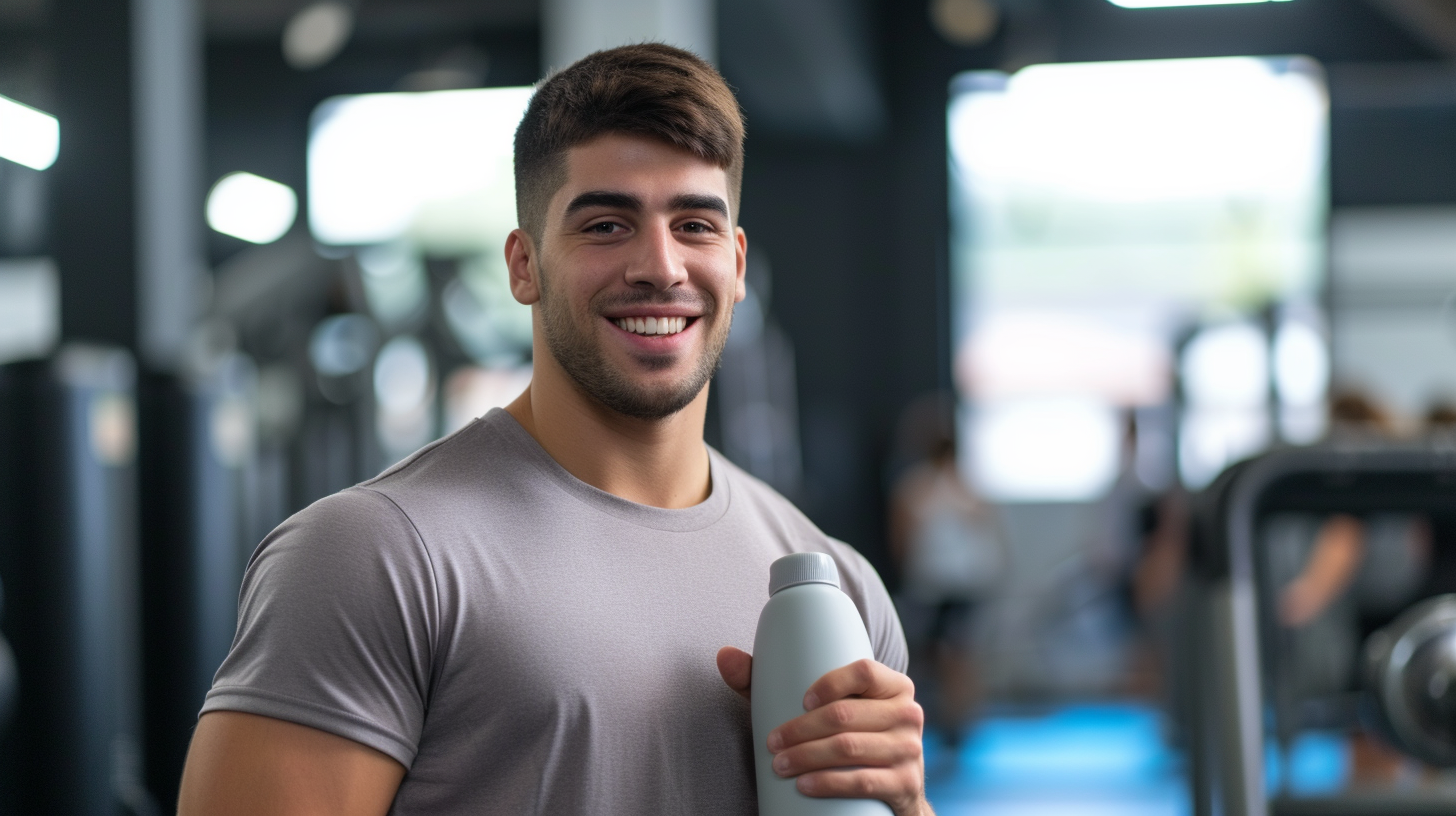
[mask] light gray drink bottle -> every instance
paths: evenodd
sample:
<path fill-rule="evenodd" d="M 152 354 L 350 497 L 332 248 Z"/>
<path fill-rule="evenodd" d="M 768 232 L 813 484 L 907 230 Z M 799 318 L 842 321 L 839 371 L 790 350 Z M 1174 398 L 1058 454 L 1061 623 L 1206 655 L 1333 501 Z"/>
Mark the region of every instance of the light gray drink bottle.
<path fill-rule="evenodd" d="M 796 553 L 777 559 L 770 568 L 769 599 L 760 616 L 754 644 L 751 686 L 751 707 L 760 816 L 891 816 L 889 807 L 876 799 L 824 799 L 805 796 L 797 790 L 794 779 L 779 777 L 771 767 L 773 756 L 765 745 L 770 732 L 784 722 L 804 714 L 803 699 L 810 686 L 827 672 L 863 658 L 874 658 L 872 647 L 862 619 L 850 598 L 840 590 L 838 571 L 832 557 L 822 553 Z"/>

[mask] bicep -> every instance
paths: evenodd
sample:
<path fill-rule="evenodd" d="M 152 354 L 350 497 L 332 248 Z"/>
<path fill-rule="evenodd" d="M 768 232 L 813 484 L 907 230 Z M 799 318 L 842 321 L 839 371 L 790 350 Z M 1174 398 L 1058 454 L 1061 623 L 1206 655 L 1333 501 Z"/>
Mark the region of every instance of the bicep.
<path fill-rule="evenodd" d="M 203 714 L 194 735 L 183 776 L 178 809 L 179 816 L 224 816 L 265 813 L 281 816 L 356 816 L 386 814 L 406 770 L 396 759 L 363 744 L 313 728 L 265 716 L 229 711 L 215 711 Z"/>

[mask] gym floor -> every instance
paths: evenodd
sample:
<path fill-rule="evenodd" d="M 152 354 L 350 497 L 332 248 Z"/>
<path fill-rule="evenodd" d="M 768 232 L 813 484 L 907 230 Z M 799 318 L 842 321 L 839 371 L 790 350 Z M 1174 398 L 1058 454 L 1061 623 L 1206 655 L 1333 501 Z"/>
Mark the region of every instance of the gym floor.
<path fill-rule="evenodd" d="M 1166 718 L 1156 707 L 1140 702 L 1071 703 L 1035 710 L 994 705 L 955 748 L 948 747 L 940 734 L 928 728 L 925 738 L 928 797 L 939 816 L 1189 816 L 1191 809 L 1184 754 L 1170 745 Z M 1297 797 L 1335 794 L 1349 785 L 1353 760 L 1352 747 L 1346 735 L 1323 732 L 1305 732 L 1293 741 L 1285 755 L 1270 746 L 1265 761 L 1268 789 Z"/>
<path fill-rule="evenodd" d="M 1182 755 L 1168 747 L 1163 716 L 1151 706 L 1134 703 L 1090 703 L 1066 705 L 1038 711 L 993 708 L 954 749 L 948 748 L 938 733 L 927 732 L 925 740 L 928 797 L 940 816 L 1182 816 L 1191 812 Z"/>

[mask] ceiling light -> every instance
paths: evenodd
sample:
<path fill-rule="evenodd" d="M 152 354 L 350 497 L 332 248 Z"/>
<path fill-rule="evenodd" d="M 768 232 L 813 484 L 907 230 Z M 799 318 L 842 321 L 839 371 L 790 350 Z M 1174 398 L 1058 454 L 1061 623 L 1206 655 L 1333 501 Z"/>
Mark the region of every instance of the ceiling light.
<path fill-rule="evenodd" d="M 999 26 L 1001 17 L 998 7 L 990 0 L 932 0 L 930 7 L 931 22 L 942 37 L 953 44 L 968 47 L 977 47 L 985 44 L 994 36 Z"/>
<path fill-rule="evenodd" d="M 285 28 L 282 40 L 282 51 L 288 64 L 297 70 L 308 70 L 319 67 L 333 59 L 343 48 L 351 36 L 354 22 L 354 13 L 351 5 L 335 0 L 324 0 L 305 7 L 292 17 Z"/>
<path fill-rule="evenodd" d="M 297 197 L 289 186 L 247 172 L 235 172 L 225 176 L 215 184 L 208 196 L 206 204 L 206 216 L 209 226 L 219 232 L 257 244 L 271 243 L 284 235 L 293 224 L 297 214 Z"/>
<path fill-rule="evenodd" d="M 1108 0 L 1114 4 L 1126 8 L 1186 7 L 1191 6 L 1244 4 L 1272 2 L 1287 2 L 1291 0 Z"/>
<path fill-rule="evenodd" d="M 37 170 L 43 170 L 51 166 L 57 157 L 59 141 L 59 125 L 55 117 L 0 95 L 0 157 L 4 158 Z"/>

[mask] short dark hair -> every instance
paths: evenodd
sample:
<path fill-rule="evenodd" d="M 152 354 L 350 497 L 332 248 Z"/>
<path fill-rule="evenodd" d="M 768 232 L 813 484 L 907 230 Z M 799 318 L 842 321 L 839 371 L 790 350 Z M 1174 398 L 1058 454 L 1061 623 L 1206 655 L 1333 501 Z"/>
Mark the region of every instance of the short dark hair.
<path fill-rule="evenodd" d="M 732 214 L 736 222 L 741 190 L 744 130 L 743 116 L 733 92 L 716 69 L 692 53 L 660 43 L 644 43 L 595 52 L 549 77 L 538 87 L 514 136 L 514 167 L 518 224 L 540 244 L 549 200 L 566 181 L 565 152 L 607 132 L 651 137 L 688 151 L 726 171 Z"/>

